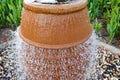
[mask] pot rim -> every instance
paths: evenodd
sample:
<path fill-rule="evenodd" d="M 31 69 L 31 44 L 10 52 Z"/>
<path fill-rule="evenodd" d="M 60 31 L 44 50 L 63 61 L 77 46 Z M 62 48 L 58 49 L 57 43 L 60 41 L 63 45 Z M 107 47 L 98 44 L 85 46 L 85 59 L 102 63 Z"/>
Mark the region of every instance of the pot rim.
<path fill-rule="evenodd" d="M 90 34 L 85 37 L 87 38 L 82 39 L 77 42 L 65 44 L 61 44 L 57 45 L 56 43 L 56 45 L 52 45 L 39 43 L 33 41 L 28 39 L 22 35 L 21 30 L 19 30 L 19 34 L 20 36 L 23 40 L 24 41 L 31 45 L 42 48 L 53 49 L 58 49 L 69 48 L 77 45 L 83 43 L 89 39 L 92 34 L 93 30 L 93 28 L 91 28 L 90 33 Z"/>
<path fill-rule="evenodd" d="M 45 13 L 50 14 L 48 13 L 55 14 L 63 14 L 75 12 L 80 10 L 86 7 L 87 3 L 87 0 L 79 0 L 75 2 L 68 4 L 59 4 L 61 5 L 57 4 L 44 4 L 33 2 L 32 1 L 32 0 L 31 1 L 31 2 L 27 0 L 24 0 L 23 5 L 25 9 L 38 13 Z"/>

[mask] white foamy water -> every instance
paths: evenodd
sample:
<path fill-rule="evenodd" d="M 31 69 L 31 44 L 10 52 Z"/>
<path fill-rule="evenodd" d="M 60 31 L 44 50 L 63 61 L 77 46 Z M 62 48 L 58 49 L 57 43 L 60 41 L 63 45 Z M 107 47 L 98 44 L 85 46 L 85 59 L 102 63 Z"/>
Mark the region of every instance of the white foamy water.
<path fill-rule="evenodd" d="M 24 0 L 24 2 L 28 4 L 35 3 L 42 4 L 40 3 L 47 4 L 69 4 L 67 3 L 71 4 L 77 1 L 81 2 L 79 1 L 83 2 L 83 0 Z"/>
<path fill-rule="evenodd" d="M 14 55 L 15 60 L 12 61 L 17 64 L 16 76 L 16 80 L 81 80 L 85 75 L 85 80 L 90 80 L 92 76 L 92 79 L 97 79 L 97 75 L 93 73 L 97 72 L 96 71 L 95 60 L 96 53 L 97 51 L 96 42 L 96 35 L 93 33 L 89 40 L 84 43 L 78 45 L 74 47 L 62 49 L 50 49 L 40 48 L 30 45 L 29 44 L 24 42 L 19 36 L 19 29 L 12 34 L 14 34 L 14 38 L 9 44 L 9 45 L 13 45 L 9 47 L 11 51 L 12 48 L 12 54 L 8 55 L 11 56 L 13 56 Z M 9 52 L 9 51 L 10 50 L 6 51 Z"/>
<path fill-rule="evenodd" d="M 43 3 L 56 3 L 58 1 L 54 0 L 35 0 L 36 2 Z"/>

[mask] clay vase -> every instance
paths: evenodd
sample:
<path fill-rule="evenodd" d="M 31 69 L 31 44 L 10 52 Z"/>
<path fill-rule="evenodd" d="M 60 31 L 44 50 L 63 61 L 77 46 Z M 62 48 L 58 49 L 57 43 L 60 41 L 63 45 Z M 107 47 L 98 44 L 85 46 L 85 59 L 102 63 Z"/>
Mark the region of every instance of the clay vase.
<path fill-rule="evenodd" d="M 71 4 L 63 4 L 59 5 L 51 4 L 43 4 L 32 2 L 25 0 L 24 3 L 24 9 L 22 14 L 22 18 L 20 30 L 20 35 L 22 38 L 24 40 L 30 44 L 40 47 L 49 48 L 59 49 L 60 48 L 65 48 L 77 45 L 78 44 L 82 43 L 87 40 L 90 36 L 92 32 L 92 28 L 91 28 L 89 19 L 88 12 L 86 4 L 87 4 L 87 0 L 79 0 Z"/>
<path fill-rule="evenodd" d="M 87 0 L 77 0 L 74 2 L 70 4 L 44 4 L 33 2 L 29 0 L 24 0 L 23 4 L 24 8 L 22 13 L 22 17 L 20 31 L 20 37 L 27 43 L 23 43 L 26 45 L 23 45 L 25 49 L 24 51 L 25 55 L 23 60 L 25 61 L 24 65 L 25 65 L 27 69 L 27 73 L 29 80 L 78 80 L 82 80 L 86 77 L 84 76 L 86 73 L 86 69 L 89 65 L 89 53 L 87 53 L 87 47 L 91 45 L 86 44 L 88 45 L 81 44 L 84 42 L 89 39 L 92 33 L 92 28 L 91 28 L 88 14 L 87 5 Z M 81 48 L 76 46 L 80 44 Z M 80 55 L 83 54 L 84 58 Z M 82 47 L 82 46 L 87 46 L 83 48 Z"/>

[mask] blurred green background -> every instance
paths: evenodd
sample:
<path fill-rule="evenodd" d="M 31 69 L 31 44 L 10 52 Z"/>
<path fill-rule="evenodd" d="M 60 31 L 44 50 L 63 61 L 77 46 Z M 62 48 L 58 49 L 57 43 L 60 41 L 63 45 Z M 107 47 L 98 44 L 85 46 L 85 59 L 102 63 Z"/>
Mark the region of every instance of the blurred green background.
<path fill-rule="evenodd" d="M 0 27 L 9 27 L 13 29 L 15 29 L 20 23 L 21 16 L 22 4 L 22 0 L 0 0 Z"/>

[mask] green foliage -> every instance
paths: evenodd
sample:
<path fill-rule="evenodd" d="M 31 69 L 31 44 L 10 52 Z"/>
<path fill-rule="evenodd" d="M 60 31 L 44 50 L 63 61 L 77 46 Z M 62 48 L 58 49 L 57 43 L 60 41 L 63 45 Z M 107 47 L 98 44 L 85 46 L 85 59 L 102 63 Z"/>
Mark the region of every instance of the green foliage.
<path fill-rule="evenodd" d="M 112 41 L 115 36 L 120 34 L 120 19 L 119 21 L 120 17 L 120 13 L 119 12 L 120 8 L 119 10 L 118 6 L 117 6 L 113 8 L 110 14 L 111 16 L 112 17 L 108 20 L 106 21 L 108 21 L 107 24 L 107 29 L 110 39 L 110 43 L 112 43 Z"/>
<path fill-rule="evenodd" d="M 8 10 L 6 5 L 8 4 L 6 2 L 8 1 L 4 0 L 0 0 L 0 26 L 6 25 L 7 24 L 6 21 L 6 16 L 8 15 L 7 11 L 8 13 L 7 9 Z"/>
<path fill-rule="evenodd" d="M 98 0 L 88 0 L 88 4 L 89 2 L 88 7 L 90 16 L 90 20 L 92 21 L 96 20 L 95 19 L 99 14 L 100 10 L 99 9 L 99 5 Z"/>
<path fill-rule="evenodd" d="M 14 29 L 19 25 L 20 21 L 22 6 L 22 0 L 0 0 L 0 27 L 3 26 L 1 27 L 8 26 L 9 26 L 13 29 Z"/>
<path fill-rule="evenodd" d="M 110 40 L 109 42 L 112 43 L 113 39 L 118 36 L 120 36 L 120 0 L 89 0 L 89 4 L 88 5 L 90 17 L 92 22 L 95 22 L 94 20 L 96 19 L 94 18 L 101 19 L 102 17 L 102 24 L 104 25 L 102 25 L 106 30 L 108 33 Z M 98 22 L 97 20 L 96 23 L 94 23 L 94 28 L 96 31 L 96 33 L 99 33 L 101 28 L 101 26 Z"/>
<path fill-rule="evenodd" d="M 93 28 L 94 28 L 96 33 L 98 34 L 102 28 L 102 24 L 98 22 L 97 18 L 94 24 L 93 23 Z"/>

